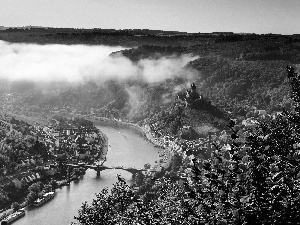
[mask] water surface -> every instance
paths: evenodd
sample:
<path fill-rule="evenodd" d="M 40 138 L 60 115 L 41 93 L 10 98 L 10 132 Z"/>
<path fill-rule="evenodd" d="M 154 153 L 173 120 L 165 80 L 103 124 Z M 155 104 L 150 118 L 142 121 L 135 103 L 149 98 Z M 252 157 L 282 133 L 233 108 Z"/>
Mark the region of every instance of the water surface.
<path fill-rule="evenodd" d="M 97 193 L 106 187 L 111 188 L 117 180 L 117 174 L 121 174 L 123 176 L 129 185 L 132 180 L 132 174 L 124 170 L 114 169 L 101 171 L 100 177 L 96 177 L 96 171 L 89 169 L 84 176 L 77 181 L 73 182 L 69 185 L 56 190 L 55 198 L 39 207 L 33 207 L 26 210 L 26 216 L 13 223 L 15 225 L 53 225 L 70 224 L 72 221 L 75 222 L 74 215 L 77 215 L 79 209 L 82 203 L 86 201 L 90 203 Z M 107 156 L 107 160 L 103 165 L 110 166 L 120 166 L 141 168 L 147 163 L 154 165 L 156 160 L 159 160 L 158 149 L 148 142 L 140 135 L 136 132 L 130 129 L 104 126 L 99 126 L 98 128 L 107 135 L 108 139 L 109 148 Z"/>

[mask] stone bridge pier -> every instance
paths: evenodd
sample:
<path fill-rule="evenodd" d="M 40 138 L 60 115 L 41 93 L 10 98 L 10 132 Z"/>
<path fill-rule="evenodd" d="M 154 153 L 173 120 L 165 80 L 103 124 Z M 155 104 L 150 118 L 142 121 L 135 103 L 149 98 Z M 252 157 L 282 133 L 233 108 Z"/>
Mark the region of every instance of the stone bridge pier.
<path fill-rule="evenodd" d="M 97 175 L 97 177 L 99 177 L 101 173 L 100 172 L 106 169 L 111 169 L 111 168 L 103 166 L 91 166 L 88 168 L 94 169 L 96 171 Z"/>

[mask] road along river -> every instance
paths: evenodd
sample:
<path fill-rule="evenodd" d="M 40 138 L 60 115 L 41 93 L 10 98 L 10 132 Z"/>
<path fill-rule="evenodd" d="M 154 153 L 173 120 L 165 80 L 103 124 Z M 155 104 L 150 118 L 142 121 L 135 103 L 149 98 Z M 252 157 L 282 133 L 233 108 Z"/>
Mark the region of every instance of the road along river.
<path fill-rule="evenodd" d="M 95 196 L 95 193 L 99 193 L 103 188 L 107 187 L 110 189 L 117 180 L 117 174 L 121 174 L 130 185 L 132 178 L 132 174 L 124 170 L 114 169 L 101 171 L 100 177 L 96 178 L 96 171 L 89 169 L 84 176 L 77 181 L 73 182 L 69 185 L 56 190 L 56 193 L 54 198 L 40 207 L 26 209 L 26 216 L 13 223 L 15 225 L 58 225 L 66 225 L 75 222 L 74 216 L 78 214 L 78 210 L 83 202 L 87 201 L 89 204 Z M 155 147 L 144 139 L 142 135 L 137 132 L 127 128 L 106 126 L 97 126 L 101 131 L 107 135 L 109 147 L 108 146 L 107 160 L 103 165 L 110 166 L 118 166 L 142 168 L 144 164 L 149 163 L 153 166 L 156 160 L 159 161 L 159 149 Z"/>

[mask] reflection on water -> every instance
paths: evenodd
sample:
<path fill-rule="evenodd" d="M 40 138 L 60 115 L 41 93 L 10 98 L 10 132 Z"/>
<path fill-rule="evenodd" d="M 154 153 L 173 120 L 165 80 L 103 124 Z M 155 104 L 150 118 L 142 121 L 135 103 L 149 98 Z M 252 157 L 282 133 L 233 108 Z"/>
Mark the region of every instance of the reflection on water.
<path fill-rule="evenodd" d="M 15 222 L 14 225 L 36 225 L 34 224 L 45 225 L 70 224 L 74 219 L 74 215 L 77 215 L 79 209 L 82 203 L 86 201 L 90 203 L 95 196 L 95 193 L 99 193 L 104 188 L 108 187 L 109 189 L 113 187 L 113 184 L 117 182 L 117 174 L 119 174 L 126 180 L 129 185 L 132 181 L 132 174 L 126 171 L 119 169 L 110 169 L 102 171 L 100 177 L 96 177 L 96 171 L 88 169 L 85 175 L 77 181 L 71 182 L 69 186 L 65 186 L 56 190 L 55 198 L 46 203 L 40 207 L 33 207 L 26 210 L 26 216 Z M 110 166 L 120 166 L 142 168 L 148 161 L 152 166 L 157 159 L 159 161 L 158 150 L 149 143 L 138 133 L 128 129 L 105 127 L 99 127 L 101 131 L 108 136 L 109 148 L 107 156 L 107 160 L 103 165 Z"/>

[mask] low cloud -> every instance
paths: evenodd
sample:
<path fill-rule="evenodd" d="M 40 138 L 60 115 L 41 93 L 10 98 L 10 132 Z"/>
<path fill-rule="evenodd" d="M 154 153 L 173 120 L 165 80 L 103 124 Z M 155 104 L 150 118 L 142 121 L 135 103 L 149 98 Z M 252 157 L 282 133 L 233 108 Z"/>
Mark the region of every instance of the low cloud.
<path fill-rule="evenodd" d="M 89 80 L 93 80 L 98 83 L 104 82 L 109 79 L 118 79 L 122 81 L 128 79 L 136 79 L 145 81 L 150 83 L 163 81 L 179 74 L 181 70 L 188 62 L 197 58 L 189 55 L 184 55 L 180 57 L 171 57 L 169 58 L 163 57 L 157 60 L 144 59 L 134 63 L 127 58 L 119 55 L 110 58 L 109 54 L 126 48 L 120 47 L 98 46 L 74 45 L 49 45 L 21 44 L 9 43 L 0 41 L 0 78 L 12 81 L 22 81 L 24 80 L 36 82 L 58 82 L 79 83 Z"/>

